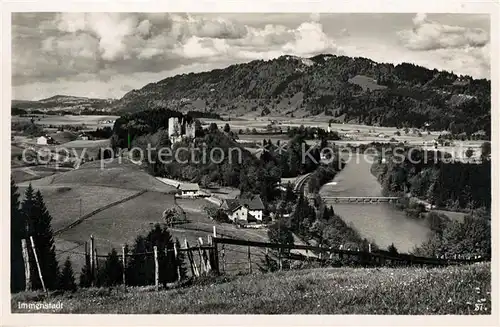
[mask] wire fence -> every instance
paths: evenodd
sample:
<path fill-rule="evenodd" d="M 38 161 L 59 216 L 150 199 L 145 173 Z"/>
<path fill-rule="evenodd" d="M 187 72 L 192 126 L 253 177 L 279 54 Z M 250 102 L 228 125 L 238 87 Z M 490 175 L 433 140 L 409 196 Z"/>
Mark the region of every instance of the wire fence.
<path fill-rule="evenodd" d="M 181 246 L 177 242 L 164 244 L 160 247 L 155 245 L 143 251 L 137 252 L 129 250 L 124 246 L 116 252 L 117 260 L 120 264 L 122 277 L 118 279 L 115 275 L 114 283 L 126 286 L 139 283 L 133 277 L 138 273 L 129 269 L 131 262 L 135 262 L 135 268 L 139 269 L 139 275 L 147 275 L 147 283 L 157 289 L 170 283 L 180 283 L 187 278 L 196 278 L 207 275 L 232 274 L 242 274 L 322 266 L 361 266 L 365 267 L 428 266 L 432 267 L 465 264 L 489 260 L 489 258 L 476 257 L 472 258 L 436 258 L 422 257 L 406 254 L 391 253 L 387 251 L 364 251 L 348 249 L 294 244 L 282 244 L 250 241 L 224 237 L 217 234 L 214 226 L 213 235 L 208 235 L 205 243 L 202 236 L 191 246 L 186 238 Z M 58 260 L 68 257 L 72 263 L 73 270 L 79 278 L 85 271 L 90 277 L 89 286 L 97 286 L 98 275 L 111 255 L 98 253 L 95 239 L 91 236 L 89 242 L 69 245 L 67 249 L 56 249 L 56 256 Z M 30 264 L 35 264 L 22 252 L 28 272 Z M 44 274 L 36 261 L 41 281 Z M 31 239 L 32 252 L 37 249 Z M 23 246 L 27 247 L 24 239 Z"/>

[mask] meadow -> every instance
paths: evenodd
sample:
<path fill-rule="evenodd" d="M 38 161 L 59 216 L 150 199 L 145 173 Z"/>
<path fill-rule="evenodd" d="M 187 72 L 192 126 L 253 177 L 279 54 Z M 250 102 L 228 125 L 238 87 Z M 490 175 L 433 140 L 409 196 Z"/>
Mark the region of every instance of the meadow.
<path fill-rule="evenodd" d="M 52 229 L 56 231 L 68 225 L 79 218 L 111 203 L 119 201 L 138 192 L 134 190 L 110 187 L 81 185 L 72 185 L 66 186 L 59 184 L 39 187 L 33 186 L 42 193 L 46 205 L 52 217 Z M 23 186 L 19 188 L 23 199 L 26 188 L 27 187 Z"/>
<path fill-rule="evenodd" d="M 146 190 L 162 192 L 171 192 L 174 188 L 159 181 L 144 171 L 138 166 L 125 159 L 120 163 L 116 158 L 113 162 L 109 163 L 98 161 L 89 162 L 81 165 L 78 169 L 37 180 L 32 182 L 33 187 L 37 187 L 63 184 L 63 186 L 78 185 L 100 186 L 136 190 Z"/>
<path fill-rule="evenodd" d="M 41 125 L 51 125 L 55 126 L 66 125 L 78 125 L 85 124 L 87 128 L 94 130 L 98 127 L 113 126 L 113 124 L 102 124 L 101 121 L 108 120 L 116 120 L 120 116 L 112 116 L 84 115 L 35 115 L 35 123 Z M 17 122 L 30 121 L 31 117 L 12 116 L 12 122 Z"/>
<path fill-rule="evenodd" d="M 491 273 L 489 263 L 428 269 L 424 268 L 320 268 L 261 274 L 257 273 L 241 276 L 224 276 L 200 279 L 189 286 L 155 292 L 151 287 L 129 288 L 124 292 L 123 287 L 79 289 L 76 293 L 52 294 L 49 300 L 53 302 L 61 301 L 65 304 L 59 313 L 143 314 L 294 314 L 386 314 L 429 315 L 458 314 L 468 315 L 481 314 L 491 314 Z M 12 295 L 11 304 L 12 312 L 28 312 L 17 308 L 18 301 L 42 301 L 46 296 L 40 292 L 25 292 Z"/>

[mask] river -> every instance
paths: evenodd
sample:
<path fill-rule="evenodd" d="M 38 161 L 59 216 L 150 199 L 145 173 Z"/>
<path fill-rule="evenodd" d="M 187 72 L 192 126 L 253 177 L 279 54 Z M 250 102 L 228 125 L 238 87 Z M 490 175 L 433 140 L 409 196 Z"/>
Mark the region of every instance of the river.
<path fill-rule="evenodd" d="M 336 204 L 327 202 L 332 205 L 336 214 L 342 217 L 346 223 L 351 224 L 363 237 L 375 242 L 380 248 L 387 248 L 392 242 L 400 252 L 407 252 L 426 241 L 430 230 L 423 221 L 419 221 L 406 217 L 405 213 L 395 208 L 390 204 L 386 203 L 374 204 Z M 320 195 L 327 196 L 382 196 L 381 187 L 377 180 L 370 172 L 371 163 L 366 156 L 359 155 L 352 158 L 341 172 L 337 174 L 333 181 L 323 186 L 320 191 Z"/>

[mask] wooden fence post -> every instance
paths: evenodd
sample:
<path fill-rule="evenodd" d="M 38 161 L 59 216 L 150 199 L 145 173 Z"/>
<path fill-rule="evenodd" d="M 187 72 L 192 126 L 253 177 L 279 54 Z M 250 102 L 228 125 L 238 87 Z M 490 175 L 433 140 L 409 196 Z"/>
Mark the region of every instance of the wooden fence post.
<path fill-rule="evenodd" d="M 281 271 L 283 267 L 282 260 L 281 251 L 282 253 L 282 248 L 279 248 L 278 251 L 278 258 L 279 270 Z"/>
<path fill-rule="evenodd" d="M 196 276 L 193 265 L 193 262 L 190 253 L 186 237 L 184 240 L 184 244 L 186 251 L 186 255 L 187 257 L 189 262 L 192 275 L 194 277 Z"/>
<path fill-rule="evenodd" d="M 94 248 L 94 263 L 96 278 L 97 280 L 98 274 L 99 265 L 98 267 L 97 249 L 95 248 Z"/>
<path fill-rule="evenodd" d="M 39 262 L 35 246 L 34 240 L 32 236 L 30 236 L 30 238 L 32 249 L 35 259 L 39 276 L 42 286 L 44 292 L 47 293 L 47 289 L 46 289 L 42 274 L 41 268 Z"/>
<path fill-rule="evenodd" d="M 252 273 L 251 258 L 251 254 L 250 250 L 251 252 L 250 246 L 248 246 L 248 265 L 249 273 Z"/>
<path fill-rule="evenodd" d="M 188 258 L 190 262 L 191 270 L 194 277 L 196 277 L 200 276 L 200 274 L 196 265 L 192 251 L 192 250 L 189 246 L 189 242 L 188 244 L 187 239 L 185 239 L 185 246 L 187 250 Z"/>
<path fill-rule="evenodd" d="M 201 247 L 203 244 L 203 239 L 200 237 L 199 236 L 198 243 L 198 251 L 200 258 L 200 275 L 204 270 L 205 274 L 208 272 L 207 270 L 207 266 L 203 254 Z"/>
<path fill-rule="evenodd" d="M 214 224 L 213 229 L 213 237 L 216 238 L 217 236 L 216 231 L 216 227 Z"/>
<path fill-rule="evenodd" d="M 323 256 L 322 253 L 322 244 L 319 244 L 319 249 L 320 247 L 319 254 L 319 258 L 321 261 Z"/>
<path fill-rule="evenodd" d="M 222 247 L 222 269 L 225 274 L 225 245 L 223 242 Z"/>
<path fill-rule="evenodd" d="M 159 289 L 159 274 L 158 257 L 157 246 L 154 246 L 153 251 L 154 249 L 154 254 L 155 272 L 155 290 L 158 291 Z"/>
<path fill-rule="evenodd" d="M 218 243 L 216 240 L 216 238 L 215 238 L 210 241 L 212 241 L 213 251 L 212 249 L 212 254 L 214 265 L 213 269 L 215 269 L 216 274 L 219 275 L 220 275 L 219 255 L 218 248 Z"/>
<path fill-rule="evenodd" d="M 30 266 L 29 257 L 26 241 L 25 239 L 21 239 L 22 253 L 24 263 L 25 277 L 25 290 L 27 291 L 31 291 L 32 287 Z"/>
<path fill-rule="evenodd" d="M 211 248 L 203 252 L 206 254 L 207 262 L 207 268 L 210 272 L 211 271 L 215 269 L 218 273 L 218 268 L 215 266 L 217 265 L 215 255 L 214 257 L 215 249 L 215 248 L 212 235 L 207 235 L 207 243 Z"/>
<path fill-rule="evenodd" d="M 122 280 L 124 288 L 125 290 L 126 288 L 126 261 L 125 246 L 122 246 L 122 263 L 123 267 L 122 272 Z"/>
<path fill-rule="evenodd" d="M 181 279 L 181 274 L 180 267 L 178 263 L 178 252 L 177 245 L 174 241 L 174 257 L 175 263 L 177 270 L 177 280 L 180 281 Z"/>
<path fill-rule="evenodd" d="M 95 280 L 94 275 L 95 277 L 94 268 L 94 240 L 93 235 L 90 235 L 90 271 L 91 285 L 94 286 L 95 286 Z"/>

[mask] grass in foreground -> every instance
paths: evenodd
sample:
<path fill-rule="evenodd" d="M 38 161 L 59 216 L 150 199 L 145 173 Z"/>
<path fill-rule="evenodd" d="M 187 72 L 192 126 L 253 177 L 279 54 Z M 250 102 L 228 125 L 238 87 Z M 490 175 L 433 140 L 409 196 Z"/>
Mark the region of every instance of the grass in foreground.
<path fill-rule="evenodd" d="M 122 288 L 104 289 L 84 289 L 72 294 L 53 295 L 49 300 L 39 293 L 19 293 L 12 296 L 11 303 L 13 312 L 29 312 L 18 309 L 18 302 L 38 301 L 55 302 L 62 301 L 63 309 L 55 312 L 74 313 L 142 313 L 166 314 L 196 313 L 213 314 L 219 313 L 232 314 L 491 314 L 491 281 L 490 264 L 476 264 L 468 266 L 427 269 L 418 269 L 414 268 L 396 269 L 384 268 L 380 269 L 330 268 L 282 272 L 271 274 L 256 274 L 244 276 L 222 277 L 200 281 L 189 287 L 154 292 L 149 288 L 129 288 L 125 293 Z M 481 303 L 482 310 L 477 309 Z"/>

